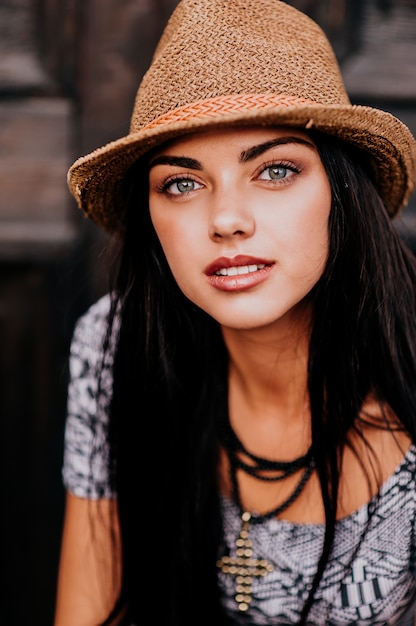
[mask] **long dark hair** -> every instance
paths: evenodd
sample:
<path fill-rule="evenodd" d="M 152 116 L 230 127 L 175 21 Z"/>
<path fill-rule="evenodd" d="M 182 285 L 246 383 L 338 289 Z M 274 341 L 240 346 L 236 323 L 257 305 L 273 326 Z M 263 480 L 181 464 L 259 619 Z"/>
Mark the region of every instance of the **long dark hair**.
<path fill-rule="evenodd" d="M 127 608 L 127 623 L 139 622 L 151 596 L 158 599 L 150 608 L 156 621 L 164 626 L 182 626 L 193 623 L 221 626 L 229 622 L 221 609 L 217 579 L 216 560 L 222 529 L 217 477 L 219 418 L 226 410 L 227 355 L 217 323 L 186 299 L 175 283 L 151 223 L 147 205 L 148 187 L 146 162 L 139 162 L 132 168 L 126 184 L 125 230 L 121 238 L 115 281 L 111 286 L 113 297 L 113 318 L 119 315 L 121 322 L 113 373 L 114 382 L 109 431 L 113 488 L 117 493 L 123 548 L 123 571 L 122 590 L 114 614 L 122 607 Z M 312 292 L 313 317 L 308 368 L 308 381 L 312 421 L 312 443 L 326 515 L 326 533 L 322 556 L 299 623 L 305 624 L 332 547 L 335 530 L 340 461 L 344 445 L 352 445 L 347 434 L 358 428 L 363 401 L 371 390 L 381 403 L 391 407 L 403 428 L 416 440 L 416 264 L 412 253 L 401 240 L 373 184 L 367 156 L 328 136 L 313 133 L 332 188 L 332 205 L 329 222 L 329 256 L 323 275 Z"/>

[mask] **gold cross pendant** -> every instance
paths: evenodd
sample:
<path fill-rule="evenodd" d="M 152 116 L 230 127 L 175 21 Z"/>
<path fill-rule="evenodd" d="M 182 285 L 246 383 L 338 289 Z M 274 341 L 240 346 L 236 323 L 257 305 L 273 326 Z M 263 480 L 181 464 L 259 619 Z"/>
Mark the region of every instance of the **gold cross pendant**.
<path fill-rule="evenodd" d="M 264 559 L 256 559 L 252 558 L 252 544 L 249 538 L 249 533 L 251 513 L 247 512 L 243 512 L 242 517 L 242 524 L 239 536 L 236 541 L 236 557 L 224 556 L 217 561 L 217 565 L 223 573 L 228 574 L 235 577 L 235 600 L 241 612 L 246 612 L 249 608 L 252 598 L 252 581 L 253 577 L 261 577 L 274 570 L 274 566 Z"/>

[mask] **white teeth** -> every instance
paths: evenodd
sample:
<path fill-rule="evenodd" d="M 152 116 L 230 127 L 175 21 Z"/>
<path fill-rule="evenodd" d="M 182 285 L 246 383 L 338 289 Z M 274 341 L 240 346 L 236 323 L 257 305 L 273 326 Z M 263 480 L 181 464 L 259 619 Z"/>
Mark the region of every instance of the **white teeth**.
<path fill-rule="evenodd" d="M 265 267 L 265 264 L 253 264 L 251 265 L 235 266 L 227 268 L 221 268 L 220 270 L 216 271 L 216 275 L 228 276 L 232 276 L 246 274 L 254 272 Z"/>

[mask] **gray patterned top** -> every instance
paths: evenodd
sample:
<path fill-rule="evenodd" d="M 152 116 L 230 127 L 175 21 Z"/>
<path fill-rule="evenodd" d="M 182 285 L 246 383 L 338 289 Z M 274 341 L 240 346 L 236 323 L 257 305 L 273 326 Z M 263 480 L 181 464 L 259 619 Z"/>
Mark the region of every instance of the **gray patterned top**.
<path fill-rule="evenodd" d="M 317 626 L 369 625 L 374 626 L 390 625 L 411 626 L 413 622 L 413 603 L 416 597 L 415 515 L 416 509 L 416 448 L 411 446 L 396 470 L 381 487 L 379 503 L 370 523 L 370 528 L 349 565 L 368 514 L 367 504 L 337 523 L 334 549 L 320 585 L 310 617 L 310 625 Z M 112 382 L 112 354 L 105 361 L 100 397 L 97 398 L 96 366 L 102 361 L 102 343 L 106 328 L 106 318 L 109 308 L 109 296 L 104 296 L 88 310 L 76 325 L 71 346 L 70 368 L 63 476 L 65 487 L 77 496 L 94 499 L 114 496 L 109 487 L 106 464 L 108 451 L 106 440 L 107 414 Z M 251 604 L 247 614 L 239 612 L 235 599 L 235 577 L 219 570 L 218 578 L 223 597 L 223 604 L 236 625 L 290 626 L 296 623 L 314 573 L 323 542 L 324 528 L 323 524 L 298 524 L 283 520 L 273 519 L 251 526 L 250 535 L 255 558 L 267 558 L 274 570 L 263 577 L 253 579 Z M 234 503 L 223 497 L 222 502 L 226 545 L 221 547 L 221 555 L 235 555 L 235 543 L 240 531 L 241 521 Z"/>

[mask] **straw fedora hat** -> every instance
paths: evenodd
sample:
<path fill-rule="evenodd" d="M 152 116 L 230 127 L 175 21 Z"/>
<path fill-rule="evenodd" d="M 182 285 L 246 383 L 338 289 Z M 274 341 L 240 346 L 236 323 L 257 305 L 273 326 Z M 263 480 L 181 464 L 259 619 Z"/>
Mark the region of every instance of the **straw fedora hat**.
<path fill-rule="evenodd" d="M 416 179 L 416 153 L 415 140 L 408 128 L 391 114 L 372 107 L 352 105 L 346 92 L 333 50 L 321 28 L 303 13 L 281 0 L 181 0 L 174 11 L 157 46 L 151 65 L 139 86 L 132 115 L 129 134 L 100 148 L 76 161 L 68 172 L 69 188 L 84 213 L 109 233 L 123 228 L 123 180 L 128 169 L 141 156 L 156 146 L 173 137 L 206 129 L 243 125 L 287 125 L 324 131 L 357 146 L 368 153 L 376 185 L 392 218 L 407 203 Z"/>

